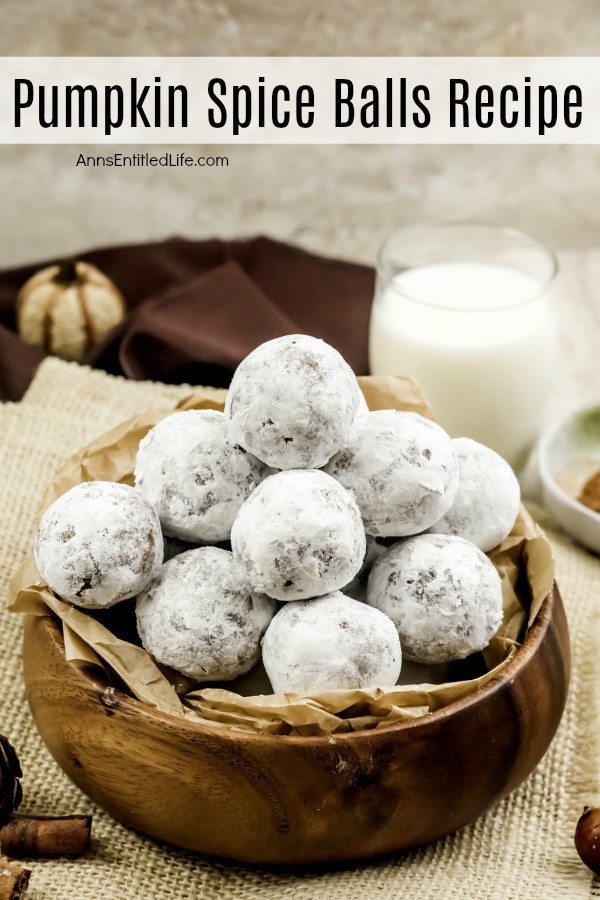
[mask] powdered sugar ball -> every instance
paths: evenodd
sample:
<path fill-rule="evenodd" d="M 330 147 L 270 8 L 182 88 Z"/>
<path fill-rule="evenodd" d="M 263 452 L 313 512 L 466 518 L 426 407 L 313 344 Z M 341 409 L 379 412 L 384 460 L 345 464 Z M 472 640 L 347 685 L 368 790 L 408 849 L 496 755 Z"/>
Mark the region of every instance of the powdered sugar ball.
<path fill-rule="evenodd" d="M 366 400 L 361 390 L 360 392 L 359 401 L 356 415 L 358 416 L 366 414 L 370 411 Z"/>
<path fill-rule="evenodd" d="M 229 420 L 232 439 L 265 462 L 278 469 L 319 468 L 343 445 L 360 406 L 362 395 L 352 370 L 336 350 L 323 341 L 304 335 L 288 335 L 264 343 L 251 352 L 239 365 L 232 380 L 226 400 L 225 413 Z"/>
<path fill-rule="evenodd" d="M 493 450 L 469 438 L 457 438 L 452 441 L 459 468 L 459 487 L 452 506 L 439 521 L 428 530 L 434 533 L 457 535 L 470 541 L 486 552 L 500 544 L 511 532 L 519 510 L 520 502 L 520 489 L 518 480 L 507 462 Z"/>
<path fill-rule="evenodd" d="M 265 465 L 231 441 L 223 413 L 213 410 L 191 410 L 175 413 L 161 420 L 141 441 L 135 464 L 135 484 L 156 508 L 166 535 L 194 543 L 214 543 L 228 538 L 234 520 L 243 502 L 269 471 Z"/>
<path fill-rule="evenodd" d="M 232 549 L 236 560 L 256 590 L 282 601 L 295 600 L 318 596 L 340 588 L 351 580 L 361 566 L 365 552 L 366 540 L 359 509 L 352 496 L 337 482 L 321 470 L 289 470 L 267 477 L 242 507 L 231 532 Z"/>
<path fill-rule="evenodd" d="M 395 537 L 417 534 L 439 520 L 452 504 L 458 487 L 458 468 L 450 437 L 436 424 L 415 413 L 381 409 L 358 417 L 344 446 L 331 460 L 325 470 L 344 485 L 356 498 L 364 520 L 366 532 L 374 536 Z"/>
<path fill-rule="evenodd" d="M 459 537 L 427 534 L 407 539 L 396 544 L 374 565 L 368 580 L 367 603 L 387 614 L 396 625 L 405 657 L 418 662 L 441 663 L 463 658 L 486 647 L 500 626 L 503 615 L 501 577 L 485 554 L 469 542 Z"/>
<path fill-rule="evenodd" d="M 159 519 L 153 507 L 141 493 L 127 485 L 97 481 L 79 484 L 60 497 L 44 512 L 35 541 L 34 550 L 36 563 L 41 576 L 52 590 L 64 599 L 80 607 L 92 609 L 109 607 L 136 594 L 143 589 L 159 568 L 163 557 L 163 542 Z"/>
<path fill-rule="evenodd" d="M 395 685 L 400 673 L 402 657 L 400 642 L 393 622 L 379 611 L 349 598 L 340 592 L 334 592 L 320 598 L 289 604 L 280 610 L 269 625 L 262 644 L 264 665 L 275 692 L 307 693 L 328 690 L 369 688 Z"/>
<path fill-rule="evenodd" d="M 275 612 L 276 602 L 252 591 L 248 582 L 235 563 L 231 552 L 213 547 L 202 547 L 178 555 L 162 566 L 156 576 L 136 601 L 137 628 L 144 648 L 158 661 L 198 681 L 229 680 L 250 670 L 260 657 L 260 640 Z"/>

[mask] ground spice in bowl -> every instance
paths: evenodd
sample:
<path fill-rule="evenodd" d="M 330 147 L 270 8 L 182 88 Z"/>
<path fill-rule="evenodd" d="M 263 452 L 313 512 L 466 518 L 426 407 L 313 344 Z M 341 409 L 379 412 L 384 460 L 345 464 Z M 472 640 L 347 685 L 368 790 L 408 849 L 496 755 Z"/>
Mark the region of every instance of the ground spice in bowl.
<path fill-rule="evenodd" d="M 586 481 L 577 499 L 582 504 L 589 508 L 596 513 L 600 513 L 600 470 L 598 470 Z"/>

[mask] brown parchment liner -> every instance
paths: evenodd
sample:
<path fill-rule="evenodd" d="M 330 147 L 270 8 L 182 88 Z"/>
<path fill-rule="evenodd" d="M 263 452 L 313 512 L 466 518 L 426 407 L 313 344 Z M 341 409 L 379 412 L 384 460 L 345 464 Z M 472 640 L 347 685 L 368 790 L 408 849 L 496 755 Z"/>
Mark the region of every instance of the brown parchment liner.
<path fill-rule="evenodd" d="M 522 508 L 511 535 L 489 555 L 502 578 L 504 610 L 503 624 L 483 655 L 489 671 L 477 678 L 440 684 L 382 687 L 370 690 L 327 691 L 309 695 L 289 694 L 262 694 L 246 697 L 231 688 L 253 687 L 252 674 L 225 686 L 195 688 L 184 679 L 159 667 L 141 647 L 118 638 L 86 611 L 73 607 L 56 596 L 40 579 L 32 553 L 10 582 L 10 610 L 29 614 L 48 615 L 50 611 L 62 621 L 66 658 L 76 663 L 98 665 L 116 673 L 137 699 L 175 717 L 185 717 L 207 724 L 264 733 L 326 734 L 383 726 L 424 715 L 476 691 L 481 686 L 495 677 L 517 650 L 527 628 L 531 625 L 554 581 L 554 566 L 550 546 L 539 528 Z M 42 511 L 67 490 L 83 481 L 106 480 L 131 484 L 135 455 L 142 436 L 172 409 L 145 411 L 110 431 L 67 460 L 45 493 Z M 390 408 L 414 411 L 433 419 L 432 411 L 417 384 L 409 378 L 387 376 L 358 378 L 370 409 Z M 224 391 L 200 389 L 178 403 L 175 409 L 223 408 Z"/>

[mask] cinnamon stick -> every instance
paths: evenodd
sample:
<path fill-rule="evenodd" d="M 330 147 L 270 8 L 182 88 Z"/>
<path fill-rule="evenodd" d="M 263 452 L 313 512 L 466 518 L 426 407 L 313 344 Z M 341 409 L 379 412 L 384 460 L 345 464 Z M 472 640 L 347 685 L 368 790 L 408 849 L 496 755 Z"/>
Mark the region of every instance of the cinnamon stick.
<path fill-rule="evenodd" d="M 24 896 L 27 890 L 31 873 L 30 871 L 19 864 L 6 860 L 0 860 L 0 900 L 18 900 Z"/>
<path fill-rule="evenodd" d="M 43 857 L 73 857 L 81 855 L 89 849 L 92 817 L 85 815 L 78 815 L 58 817 L 13 815 L 7 822 L 0 827 L 0 851 L 8 857 L 28 858 Z"/>

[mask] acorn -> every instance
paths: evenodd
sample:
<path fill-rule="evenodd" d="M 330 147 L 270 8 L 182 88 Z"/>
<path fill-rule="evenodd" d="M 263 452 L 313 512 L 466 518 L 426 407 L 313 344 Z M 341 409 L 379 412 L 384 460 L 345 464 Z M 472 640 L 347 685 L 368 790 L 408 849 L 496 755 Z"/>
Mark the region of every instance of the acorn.
<path fill-rule="evenodd" d="M 596 875 L 600 875 L 600 808 L 593 808 L 585 807 L 577 825 L 574 837 L 575 846 L 581 859 Z"/>

